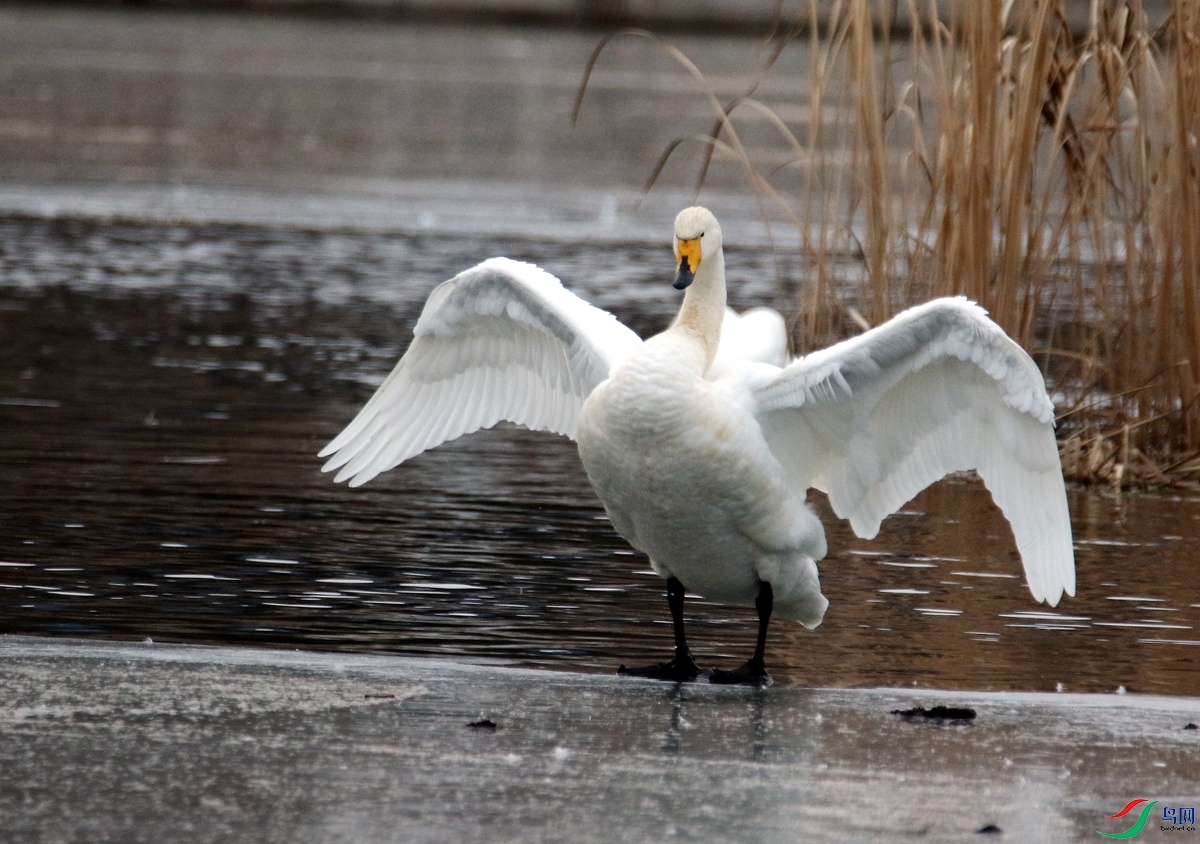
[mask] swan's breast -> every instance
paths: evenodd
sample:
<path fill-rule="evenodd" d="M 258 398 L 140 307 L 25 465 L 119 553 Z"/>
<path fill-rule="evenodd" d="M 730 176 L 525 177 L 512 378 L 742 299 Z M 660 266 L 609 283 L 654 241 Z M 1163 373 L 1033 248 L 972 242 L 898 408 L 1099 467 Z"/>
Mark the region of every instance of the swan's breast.
<path fill-rule="evenodd" d="M 579 454 L 589 477 L 619 533 L 663 563 L 669 558 L 714 554 L 744 556 L 756 549 L 792 547 L 796 540 L 796 509 L 805 507 L 787 487 L 782 470 L 768 450 L 755 417 L 728 390 L 699 376 L 699 366 L 679 366 L 667 343 L 662 354 L 641 354 L 632 358 L 594 391 L 583 407 L 578 435 Z"/>

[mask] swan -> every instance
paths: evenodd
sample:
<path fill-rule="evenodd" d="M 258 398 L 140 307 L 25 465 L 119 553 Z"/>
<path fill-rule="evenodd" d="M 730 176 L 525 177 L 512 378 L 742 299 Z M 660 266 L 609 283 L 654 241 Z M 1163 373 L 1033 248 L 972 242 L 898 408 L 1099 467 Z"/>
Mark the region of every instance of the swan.
<path fill-rule="evenodd" d="M 573 438 L 589 479 L 617 532 L 649 557 L 654 571 L 664 578 L 674 633 L 674 656 L 661 664 L 619 670 L 622 674 L 681 682 L 703 675 L 687 648 L 683 616 L 686 590 L 720 602 L 755 605 L 759 619 L 756 649 L 744 666 L 706 673 L 710 682 L 765 685 L 771 682 L 763 658 L 768 625 L 773 614 L 815 629 L 827 611 L 816 564 L 828 551 L 823 526 L 805 501 L 809 487 L 825 492 L 833 509 L 861 538 L 875 538 L 882 521 L 930 484 L 951 472 L 976 469 L 1011 525 L 1032 597 L 1053 606 L 1076 589 L 1071 526 L 1055 437 L 1052 405 L 1036 364 L 979 306 L 961 297 L 932 300 L 846 341 L 789 361 L 783 318 L 766 308 L 739 316 L 727 309 L 721 227 L 709 210 L 695 206 L 681 211 L 674 222 L 675 289 L 685 290 L 678 315 L 667 330 L 644 341 L 611 315 L 569 292 L 556 277 L 530 264 L 494 257 L 434 288 L 416 324 L 413 341 L 391 373 L 349 425 L 320 452 L 337 481 L 356 486 L 428 449 L 503 420 Z"/>

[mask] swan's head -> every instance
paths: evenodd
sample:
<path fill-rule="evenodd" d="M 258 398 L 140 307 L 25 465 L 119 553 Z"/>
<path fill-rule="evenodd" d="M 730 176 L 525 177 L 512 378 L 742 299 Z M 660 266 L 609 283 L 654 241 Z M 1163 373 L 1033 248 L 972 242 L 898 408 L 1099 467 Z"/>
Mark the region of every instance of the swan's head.
<path fill-rule="evenodd" d="M 690 285 L 701 263 L 721 251 L 722 237 L 720 226 L 713 214 L 704 207 L 694 206 L 685 209 L 677 215 L 674 227 L 674 250 L 676 258 L 677 273 L 673 287 L 682 290 Z"/>

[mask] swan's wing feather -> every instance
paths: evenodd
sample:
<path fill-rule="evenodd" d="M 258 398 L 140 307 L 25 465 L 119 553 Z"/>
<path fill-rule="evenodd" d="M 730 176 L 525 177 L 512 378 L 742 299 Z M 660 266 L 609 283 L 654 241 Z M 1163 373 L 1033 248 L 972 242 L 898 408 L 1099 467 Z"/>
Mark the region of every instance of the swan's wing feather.
<path fill-rule="evenodd" d="M 889 322 L 859 336 L 797 360 L 781 370 L 757 370 L 751 388 L 766 440 L 797 488 L 815 487 L 827 493 L 832 507 L 862 538 L 874 537 L 882 521 L 927 486 L 952 471 L 977 470 L 1011 524 L 1034 598 L 1056 604 L 1062 593 L 1075 594 L 1074 558 L 1066 498 L 1053 428 L 1053 408 L 1036 365 L 977 305 L 961 298 L 936 300 L 905 312 Z"/>
<path fill-rule="evenodd" d="M 575 438 L 580 408 L 588 395 L 642 341 L 609 313 L 594 307 L 565 289 L 557 278 L 532 265 L 496 257 L 441 283 L 430 295 L 415 328 L 413 343 L 355 419 L 319 453 L 330 458 L 323 471 L 340 470 L 335 479 L 357 486 L 413 456 L 456 437 L 506 421 Z"/>
<path fill-rule="evenodd" d="M 740 314 L 727 307 L 722 325 L 720 340 L 714 363 L 719 368 L 738 361 L 752 361 L 782 366 L 788 361 L 788 334 L 785 320 L 776 310 L 766 307 L 754 307 Z"/>

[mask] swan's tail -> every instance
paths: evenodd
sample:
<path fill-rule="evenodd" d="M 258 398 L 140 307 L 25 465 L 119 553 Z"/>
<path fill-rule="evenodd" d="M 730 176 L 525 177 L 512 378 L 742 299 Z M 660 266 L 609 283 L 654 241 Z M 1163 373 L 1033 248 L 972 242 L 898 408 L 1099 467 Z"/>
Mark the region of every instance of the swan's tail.
<path fill-rule="evenodd" d="M 799 552 L 792 552 L 787 554 L 774 554 L 765 566 L 760 566 L 760 576 L 771 583 L 774 596 L 773 615 L 797 621 L 812 630 L 821 624 L 829 602 L 821 592 L 816 564 L 810 557 Z M 774 569 L 767 578 L 764 569 Z"/>

